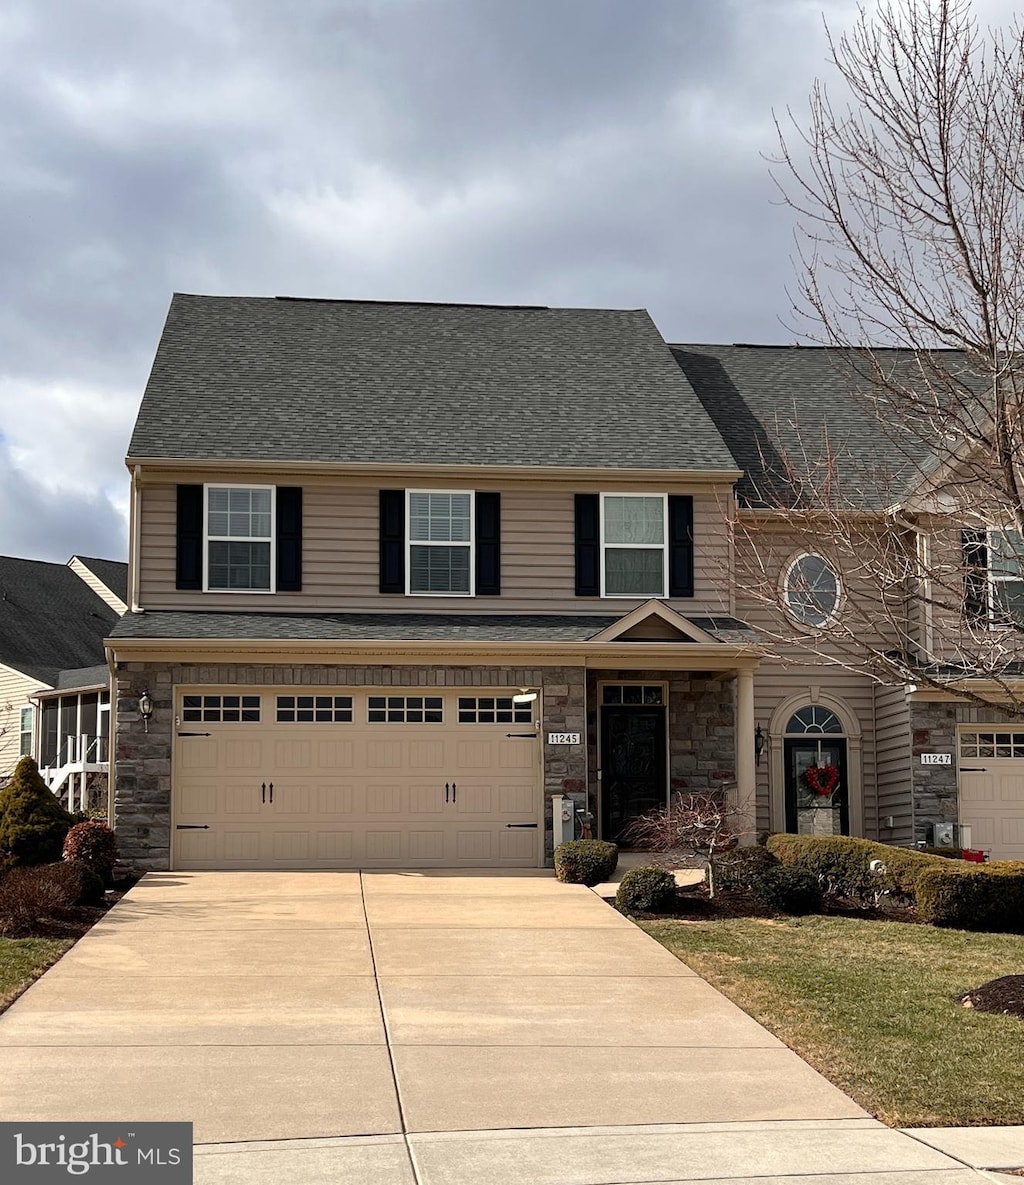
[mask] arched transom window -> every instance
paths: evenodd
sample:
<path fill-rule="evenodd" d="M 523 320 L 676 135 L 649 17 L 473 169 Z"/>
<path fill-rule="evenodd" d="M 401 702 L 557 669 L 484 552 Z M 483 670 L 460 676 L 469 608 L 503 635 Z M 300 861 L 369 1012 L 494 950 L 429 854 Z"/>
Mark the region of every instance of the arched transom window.
<path fill-rule="evenodd" d="M 786 733 L 790 735 L 827 734 L 842 734 L 844 729 L 837 716 L 829 709 L 814 705 L 808 705 L 791 716 L 786 727 Z"/>

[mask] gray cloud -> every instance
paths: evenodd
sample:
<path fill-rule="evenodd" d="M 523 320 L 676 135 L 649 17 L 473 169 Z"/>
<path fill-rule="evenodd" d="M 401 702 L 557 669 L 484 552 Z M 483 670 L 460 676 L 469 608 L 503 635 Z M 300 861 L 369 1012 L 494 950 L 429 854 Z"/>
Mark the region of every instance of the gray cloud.
<path fill-rule="evenodd" d="M 771 109 L 801 103 L 825 59 L 820 4 L 806 0 L 309 0 L 290 6 L 267 0 L 100 0 L 14 0 L 0 14 L 0 147 L 6 167 L 0 201 L 0 376 L 0 551 L 59 559 L 76 550 L 123 556 L 127 479 L 122 459 L 170 293 L 180 291 L 648 307 L 669 340 L 785 340 L 791 219 L 777 204 L 762 153 L 773 147 Z M 828 17 L 843 25 L 854 11 L 853 0 L 829 0 Z M 984 15 L 1001 18 L 1001 0 L 985 0 Z"/>

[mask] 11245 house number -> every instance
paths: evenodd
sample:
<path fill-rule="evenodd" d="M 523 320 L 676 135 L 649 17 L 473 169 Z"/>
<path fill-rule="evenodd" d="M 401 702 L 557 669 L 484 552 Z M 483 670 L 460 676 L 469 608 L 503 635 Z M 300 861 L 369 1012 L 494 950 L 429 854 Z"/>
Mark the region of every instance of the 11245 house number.
<path fill-rule="evenodd" d="M 547 740 L 548 744 L 557 745 L 575 745 L 581 743 L 581 733 L 577 732 L 552 732 L 548 734 Z"/>

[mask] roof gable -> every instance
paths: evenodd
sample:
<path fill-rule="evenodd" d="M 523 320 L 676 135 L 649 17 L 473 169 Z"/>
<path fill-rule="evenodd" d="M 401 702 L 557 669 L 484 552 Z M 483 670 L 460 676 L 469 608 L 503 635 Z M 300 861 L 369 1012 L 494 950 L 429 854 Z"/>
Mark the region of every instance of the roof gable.
<path fill-rule="evenodd" d="M 171 305 L 128 451 L 131 459 L 251 460 L 380 464 L 450 464 L 733 471 L 734 462 L 719 433 L 645 310 L 564 309 L 175 295 Z"/>
<path fill-rule="evenodd" d="M 592 637 L 591 641 L 597 642 L 618 641 L 674 641 L 705 644 L 712 644 L 717 640 L 660 600 L 650 599 Z"/>
<path fill-rule="evenodd" d="M 58 672 L 65 669 L 89 667 L 104 661 L 104 639 L 119 617 L 68 565 L 0 556 L 0 662 L 51 686 L 56 686 Z"/>

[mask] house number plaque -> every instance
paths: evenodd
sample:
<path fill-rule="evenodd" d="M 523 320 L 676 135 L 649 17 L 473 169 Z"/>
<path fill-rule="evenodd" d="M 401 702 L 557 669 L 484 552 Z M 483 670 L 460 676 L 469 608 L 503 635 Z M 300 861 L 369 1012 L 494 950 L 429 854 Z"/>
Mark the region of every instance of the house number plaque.
<path fill-rule="evenodd" d="M 547 739 L 549 744 L 556 745 L 577 745 L 581 743 L 581 733 L 577 732 L 550 732 Z"/>
<path fill-rule="evenodd" d="M 923 753 L 921 756 L 921 765 L 952 765 L 952 755 L 948 753 Z"/>

